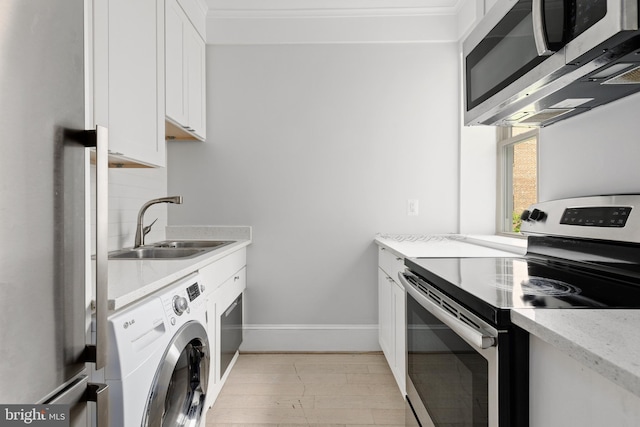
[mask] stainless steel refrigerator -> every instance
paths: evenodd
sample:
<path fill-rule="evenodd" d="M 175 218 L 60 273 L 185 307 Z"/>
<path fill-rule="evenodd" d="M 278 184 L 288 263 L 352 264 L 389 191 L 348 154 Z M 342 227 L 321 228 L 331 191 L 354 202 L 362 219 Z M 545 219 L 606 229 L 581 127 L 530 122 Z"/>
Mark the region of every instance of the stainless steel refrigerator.
<path fill-rule="evenodd" d="M 0 405 L 31 405 L 70 406 L 68 425 L 83 426 L 90 424 L 94 411 L 103 416 L 107 413 L 105 403 L 94 404 L 85 402 L 106 395 L 103 388 L 89 381 L 89 370 L 103 363 L 102 349 L 90 342 L 89 326 L 91 318 L 95 284 L 91 272 L 91 239 L 87 239 L 86 201 L 90 195 L 87 185 L 87 146 L 96 146 L 96 131 L 85 131 L 85 105 L 84 0 L 0 0 L 0 165 Z M 100 237 L 99 276 L 104 284 L 106 271 L 104 239 Z M 104 147 L 97 149 L 101 188 L 105 188 Z M 102 229 L 106 226 L 104 217 L 97 225 Z M 103 300 L 105 296 L 103 287 L 98 293 Z M 97 198 L 104 203 L 104 194 Z M 97 210 L 104 211 L 105 203 Z M 97 302 L 101 310 L 104 302 Z"/>

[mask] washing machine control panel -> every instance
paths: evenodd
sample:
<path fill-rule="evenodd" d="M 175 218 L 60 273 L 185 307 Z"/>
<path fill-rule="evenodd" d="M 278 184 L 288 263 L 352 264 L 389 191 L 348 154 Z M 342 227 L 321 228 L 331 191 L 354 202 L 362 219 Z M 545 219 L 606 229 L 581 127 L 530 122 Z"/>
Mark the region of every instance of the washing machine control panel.
<path fill-rule="evenodd" d="M 189 301 L 193 301 L 201 295 L 199 283 L 196 282 L 191 285 L 187 287 L 186 291 L 189 298 Z"/>
<path fill-rule="evenodd" d="M 186 298 L 182 296 L 176 295 L 175 295 L 172 300 L 172 304 L 174 313 L 180 316 L 181 315 L 186 311 L 189 310 L 189 306 Z"/>
<path fill-rule="evenodd" d="M 200 276 L 196 276 L 182 282 L 181 285 L 175 287 L 170 291 L 161 296 L 162 303 L 167 317 L 172 326 L 185 322 L 185 314 L 190 314 L 192 310 L 205 303 L 202 291 Z"/>

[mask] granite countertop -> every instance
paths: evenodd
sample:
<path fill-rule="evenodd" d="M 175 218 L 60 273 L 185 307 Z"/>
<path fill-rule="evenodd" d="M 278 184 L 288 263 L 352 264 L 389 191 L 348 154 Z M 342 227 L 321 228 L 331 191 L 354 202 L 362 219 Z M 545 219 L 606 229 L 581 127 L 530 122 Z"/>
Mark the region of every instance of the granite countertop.
<path fill-rule="evenodd" d="M 108 293 L 108 304 L 109 310 L 117 310 L 184 277 L 197 270 L 249 245 L 251 241 L 251 227 L 179 226 L 181 227 L 166 227 L 166 239 L 209 240 L 233 240 L 233 243 L 189 259 L 160 260 L 109 260 L 108 267 L 109 286 Z"/>
<path fill-rule="evenodd" d="M 419 235 L 377 234 L 374 240 L 377 244 L 386 248 L 398 255 L 406 258 L 423 257 L 506 257 L 523 255 L 526 251 L 526 240 L 496 236 L 489 236 L 449 234 Z"/>
<path fill-rule="evenodd" d="M 640 310 L 609 309 L 517 309 L 512 311 L 511 316 L 513 323 L 562 351 L 616 384 L 640 397 Z"/>

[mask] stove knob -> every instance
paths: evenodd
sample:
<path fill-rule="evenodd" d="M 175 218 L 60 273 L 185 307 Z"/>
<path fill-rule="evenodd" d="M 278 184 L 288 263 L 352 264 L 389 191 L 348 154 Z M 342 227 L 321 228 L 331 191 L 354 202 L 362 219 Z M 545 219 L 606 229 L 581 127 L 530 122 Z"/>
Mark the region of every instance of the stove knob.
<path fill-rule="evenodd" d="M 176 314 L 180 316 L 181 315 L 188 309 L 188 303 L 186 298 L 177 295 L 173 297 L 173 309 Z"/>
<path fill-rule="evenodd" d="M 521 215 L 521 217 L 520 217 L 522 221 L 529 221 L 530 215 L 531 212 L 528 210 L 524 210 Z"/>
<path fill-rule="evenodd" d="M 545 219 L 546 217 L 546 213 L 538 209 L 533 209 L 529 215 L 529 219 L 533 221 L 541 221 Z"/>

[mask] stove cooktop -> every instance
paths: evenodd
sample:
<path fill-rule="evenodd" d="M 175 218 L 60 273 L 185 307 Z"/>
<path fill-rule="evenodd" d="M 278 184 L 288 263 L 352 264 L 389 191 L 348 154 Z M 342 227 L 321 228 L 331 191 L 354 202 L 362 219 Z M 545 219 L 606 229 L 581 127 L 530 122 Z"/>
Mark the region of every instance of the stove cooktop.
<path fill-rule="evenodd" d="M 624 279 L 582 270 L 566 265 L 530 258 L 415 258 L 406 260 L 407 268 L 443 292 L 449 295 L 492 323 L 499 324 L 508 321 L 509 310 L 515 308 L 640 308 L 640 281 L 633 278 Z"/>

